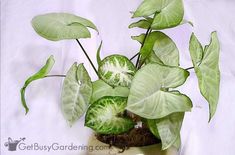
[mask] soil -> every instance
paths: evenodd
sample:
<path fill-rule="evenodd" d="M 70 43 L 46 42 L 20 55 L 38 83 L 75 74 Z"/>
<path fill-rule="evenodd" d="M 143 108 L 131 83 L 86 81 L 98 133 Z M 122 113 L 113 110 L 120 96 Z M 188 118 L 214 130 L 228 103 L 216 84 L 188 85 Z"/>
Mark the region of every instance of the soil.
<path fill-rule="evenodd" d="M 110 135 L 100 134 L 96 134 L 96 138 L 100 141 L 104 143 L 109 144 L 111 148 L 111 146 L 115 146 L 122 149 L 121 153 L 122 152 L 126 149 L 130 147 L 138 147 L 150 145 L 156 144 L 161 142 L 160 140 L 156 138 L 146 126 L 142 126 L 141 128 L 134 128 L 129 131 L 129 132 L 117 135 Z"/>

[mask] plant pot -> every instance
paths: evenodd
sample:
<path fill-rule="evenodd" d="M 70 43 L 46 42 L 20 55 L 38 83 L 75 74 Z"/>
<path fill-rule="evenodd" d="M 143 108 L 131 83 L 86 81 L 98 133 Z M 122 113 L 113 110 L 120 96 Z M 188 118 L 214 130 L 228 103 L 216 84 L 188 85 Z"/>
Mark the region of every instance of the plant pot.
<path fill-rule="evenodd" d="M 173 147 L 168 149 L 164 151 L 161 150 L 161 144 L 156 144 L 147 146 L 139 147 L 131 147 L 127 149 L 125 149 L 122 153 L 122 149 L 118 148 L 113 146 L 109 148 L 109 145 L 102 142 L 96 139 L 95 135 L 94 134 L 89 138 L 88 145 L 89 147 L 93 149 L 87 151 L 87 155 L 118 155 L 116 154 L 125 155 L 178 155 L 178 153 L 177 149 Z"/>

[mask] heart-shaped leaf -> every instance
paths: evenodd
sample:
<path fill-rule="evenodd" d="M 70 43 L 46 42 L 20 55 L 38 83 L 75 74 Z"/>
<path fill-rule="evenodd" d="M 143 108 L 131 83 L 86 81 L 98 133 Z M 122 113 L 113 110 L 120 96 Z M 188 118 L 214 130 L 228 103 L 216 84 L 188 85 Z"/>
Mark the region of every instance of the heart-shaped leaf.
<path fill-rule="evenodd" d="M 98 80 L 92 83 L 93 89 L 92 97 L 90 103 L 93 103 L 99 99 L 105 96 L 115 96 L 128 97 L 129 93 L 129 89 L 126 87 L 119 87 L 121 86 L 114 87 L 114 88 L 103 81 L 102 80 Z"/>
<path fill-rule="evenodd" d="M 47 14 L 41 15 L 34 17 L 32 21 L 32 25 L 35 31 L 41 36 L 49 40 L 55 41 L 67 39 L 71 39 L 88 38 L 90 37 L 90 33 L 87 27 L 97 30 L 96 26 L 90 21 L 86 19 L 72 14 L 64 13 L 49 13 Z"/>
<path fill-rule="evenodd" d="M 159 31 L 156 31 L 149 34 L 146 39 L 143 47 L 142 47 L 140 52 L 142 57 L 141 60 L 143 62 L 147 59 L 151 62 L 157 62 L 161 64 L 162 63 L 166 65 L 173 66 L 179 66 L 179 53 L 178 49 L 172 39 L 165 34 Z"/>
<path fill-rule="evenodd" d="M 183 3 L 182 0 L 144 0 L 134 13 L 133 17 L 143 17 L 150 16 L 154 14 L 154 19 L 152 24 L 150 28 L 158 30 L 162 29 L 174 27 L 180 24 L 183 19 L 184 13 Z"/>
<path fill-rule="evenodd" d="M 92 93 L 92 84 L 89 75 L 83 65 L 84 64 L 79 64 L 77 67 L 77 63 L 74 63 L 67 73 L 65 78 L 64 80 L 62 92 L 62 110 L 64 114 L 64 116 L 70 125 L 71 125 L 81 117 L 85 112 L 86 111 L 89 104 Z"/>
<path fill-rule="evenodd" d="M 159 119 L 148 120 L 148 125 L 151 131 L 156 137 L 161 139 L 162 145 L 162 150 L 168 149 L 170 146 L 174 146 L 177 148 L 179 148 L 180 144 L 180 132 L 184 116 L 184 115 L 183 111 L 182 113 L 174 113 L 170 115 L 163 118 Z"/>
<path fill-rule="evenodd" d="M 26 115 L 28 113 L 29 109 L 26 103 L 25 96 L 25 91 L 28 85 L 32 82 L 39 79 L 43 78 L 49 73 L 53 66 L 55 62 L 54 57 L 52 56 L 50 56 L 47 60 L 45 65 L 36 73 L 30 77 L 25 81 L 24 85 L 21 89 L 21 100 L 22 104 L 26 111 Z"/>
<path fill-rule="evenodd" d="M 165 91 L 170 88 L 174 88 L 179 86 L 183 84 L 189 75 L 189 72 L 183 69 L 178 67 L 173 67 L 165 66 L 155 63 L 157 64 L 148 64 L 139 70 L 134 77 L 130 90 L 130 94 L 128 98 L 128 104 L 126 109 L 133 113 L 145 118 L 150 119 L 156 119 L 164 117 L 172 113 L 177 112 L 181 112 L 190 111 L 192 106 L 191 100 L 185 95 L 178 92 L 172 92 Z"/>
<path fill-rule="evenodd" d="M 100 65 L 98 70 L 100 78 L 111 86 L 120 86 L 129 87 L 131 83 L 133 77 L 136 71 L 136 69 L 132 62 L 127 58 L 125 56 L 119 55 L 111 55 L 102 60 L 101 65 Z"/>
<path fill-rule="evenodd" d="M 190 44 L 190 53 L 193 63 L 196 74 L 198 79 L 200 91 L 201 93 L 208 102 L 210 111 L 209 120 L 209 122 L 214 115 L 216 111 L 219 97 L 220 77 L 219 64 L 219 55 L 220 47 L 218 38 L 216 32 L 211 33 L 211 40 L 209 45 L 205 46 L 204 50 L 194 34 L 191 35 Z"/>
<path fill-rule="evenodd" d="M 127 98 L 123 97 L 104 97 L 100 99 L 99 99 L 88 108 L 85 119 L 85 126 L 92 128 L 95 132 L 102 134 L 120 134 L 126 132 L 132 128 L 134 127 L 134 122 L 130 119 L 123 116 L 121 116 L 124 111 L 126 106 Z"/>

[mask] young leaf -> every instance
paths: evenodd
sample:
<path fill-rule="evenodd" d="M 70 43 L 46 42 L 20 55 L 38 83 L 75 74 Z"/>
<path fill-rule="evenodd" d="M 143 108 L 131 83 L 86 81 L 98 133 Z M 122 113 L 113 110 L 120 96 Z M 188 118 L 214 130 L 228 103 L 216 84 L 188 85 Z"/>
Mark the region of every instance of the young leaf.
<path fill-rule="evenodd" d="M 219 97 L 220 75 L 219 66 L 219 55 L 220 47 L 216 32 L 212 32 L 211 36 L 211 40 L 209 45 L 205 46 L 204 51 L 201 46 L 201 45 L 197 39 L 196 38 L 194 34 L 192 34 L 190 42 L 190 53 L 193 63 L 196 74 L 198 79 L 200 91 L 201 93 L 208 102 L 209 104 L 210 115 L 209 116 L 209 122 L 214 115 L 216 111 L 217 106 Z"/>
<path fill-rule="evenodd" d="M 189 48 L 192 61 L 194 66 L 198 66 L 201 62 L 203 57 L 203 48 L 201 44 L 198 40 L 194 34 L 193 32 L 190 39 L 190 46 Z"/>
<path fill-rule="evenodd" d="M 64 80 L 62 91 L 62 110 L 64 114 L 64 116 L 70 125 L 71 125 L 81 117 L 85 112 L 86 111 L 89 104 L 92 93 L 92 84 L 89 75 L 83 65 L 84 64 L 79 64 L 77 67 L 77 63 L 74 63 L 67 73 L 67 74 Z"/>
<path fill-rule="evenodd" d="M 170 115 L 160 119 L 150 120 L 148 120 L 148 125 L 151 131 L 156 137 L 160 137 L 162 144 L 162 150 L 165 150 L 172 146 L 175 146 L 178 150 L 180 146 L 180 132 L 184 116 L 184 113 L 182 112 L 180 113 L 174 113 Z"/>
<path fill-rule="evenodd" d="M 90 102 L 91 104 L 98 100 L 99 99 L 105 96 L 115 96 L 128 97 L 129 93 L 129 89 L 127 87 L 123 87 L 117 86 L 119 87 L 114 87 L 114 88 L 109 85 L 103 81 L 102 80 L 98 80 L 92 83 L 93 90 L 92 97 Z"/>
<path fill-rule="evenodd" d="M 170 92 L 164 91 L 170 88 L 175 88 L 183 84 L 189 75 L 189 72 L 183 69 L 178 67 L 173 67 L 165 66 L 155 63 L 157 64 L 147 64 L 136 73 L 132 82 L 128 99 L 128 103 L 126 109 L 133 113 L 145 118 L 150 119 L 156 119 L 164 117 L 172 113 L 177 112 L 181 112 L 190 111 L 192 106 L 191 100 L 185 95 L 178 92 Z"/>
<path fill-rule="evenodd" d="M 97 50 L 97 54 L 96 55 L 98 66 L 100 66 L 101 62 L 100 53 L 102 45 L 102 40 Z"/>
<path fill-rule="evenodd" d="M 147 18 L 149 19 L 143 19 L 139 21 L 133 23 L 129 25 L 129 28 L 139 27 L 140 28 L 146 29 L 150 28 L 153 20 L 152 18 Z"/>
<path fill-rule="evenodd" d="M 25 108 L 26 114 L 28 113 L 29 109 L 26 103 L 25 96 L 25 91 L 28 85 L 32 82 L 39 79 L 43 78 L 49 73 L 53 66 L 55 62 L 54 58 L 52 57 L 54 56 L 50 56 L 47 60 L 45 65 L 36 73 L 30 77 L 25 81 L 24 85 L 21 89 L 21 101 L 24 108 Z"/>
<path fill-rule="evenodd" d="M 172 39 L 165 34 L 159 31 L 155 31 L 155 32 L 150 33 L 146 39 L 144 46 L 142 47 L 140 52 L 142 57 L 141 60 L 143 62 L 151 56 L 151 55 L 158 58 L 163 64 L 171 66 L 179 66 L 179 53 L 178 49 Z M 153 51 L 154 53 L 151 52 Z"/>
<path fill-rule="evenodd" d="M 152 22 L 151 28 L 157 30 L 174 27 L 180 24 L 183 19 L 184 13 L 183 3 L 182 0 L 144 0 L 140 6 L 138 7 L 133 16 L 134 17 L 142 17 L 149 16 L 155 14 L 154 17 L 153 24 Z"/>
<path fill-rule="evenodd" d="M 99 67 L 98 71 L 100 78 L 111 86 L 121 86 L 126 87 L 130 86 L 132 79 L 136 71 L 136 69 L 132 62 L 127 58 L 125 56 L 119 55 L 111 55 L 102 60 L 101 64 Z"/>
<path fill-rule="evenodd" d="M 130 119 L 123 116 L 121 116 L 124 111 L 126 106 L 127 98 L 123 97 L 108 97 L 108 96 L 102 98 L 98 100 L 88 108 L 85 119 L 85 126 L 92 128 L 96 132 L 102 134 L 120 134 L 126 132 L 132 128 L 133 128 L 135 123 Z"/>
<path fill-rule="evenodd" d="M 32 23 L 32 25 L 35 31 L 41 36 L 49 40 L 55 41 L 67 39 L 71 39 L 88 38 L 90 37 L 90 33 L 87 27 L 97 30 L 96 26 L 90 21 L 86 19 L 72 14 L 64 13 L 50 13 L 48 14 L 40 15 L 33 18 Z"/>
<path fill-rule="evenodd" d="M 132 39 L 138 41 L 141 45 L 143 43 L 145 36 L 145 34 L 142 34 L 138 36 L 131 36 Z"/>

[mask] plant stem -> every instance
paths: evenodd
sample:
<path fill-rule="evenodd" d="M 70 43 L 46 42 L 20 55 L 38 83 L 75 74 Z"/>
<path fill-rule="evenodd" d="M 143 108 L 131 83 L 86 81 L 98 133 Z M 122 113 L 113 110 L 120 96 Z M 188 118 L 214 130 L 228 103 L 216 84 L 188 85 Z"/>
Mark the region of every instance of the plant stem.
<path fill-rule="evenodd" d="M 138 56 L 139 52 L 137 53 L 132 57 L 129 59 L 132 60 L 137 56 Z"/>
<path fill-rule="evenodd" d="M 66 77 L 66 75 L 46 75 L 48 76 L 44 76 L 44 78 L 49 77 Z"/>
<path fill-rule="evenodd" d="M 146 32 L 145 36 L 143 40 L 143 42 L 140 49 L 143 47 L 149 32 L 151 31 L 150 28 L 151 27 L 149 27 Z M 141 64 L 139 64 L 140 58 L 140 53 L 138 53 L 137 61 L 136 64 L 136 68 L 138 68 L 138 70 L 141 66 Z"/>
<path fill-rule="evenodd" d="M 82 45 L 79 41 L 80 40 L 76 39 L 77 42 L 85 55 L 90 63 L 95 72 L 96 72 L 96 73 L 98 77 L 98 72 L 90 58 L 85 50 Z"/>
<path fill-rule="evenodd" d="M 190 68 L 186 68 L 185 70 L 189 70 L 195 68 L 193 67 L 188 67 Z"/>

